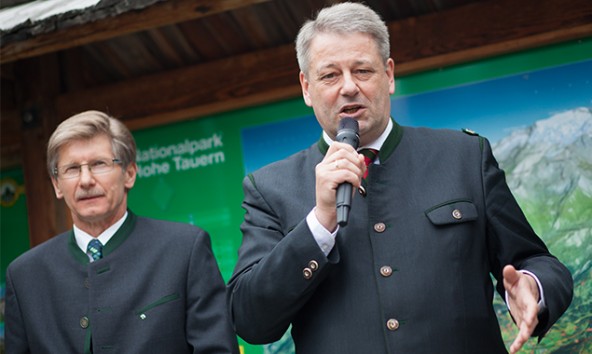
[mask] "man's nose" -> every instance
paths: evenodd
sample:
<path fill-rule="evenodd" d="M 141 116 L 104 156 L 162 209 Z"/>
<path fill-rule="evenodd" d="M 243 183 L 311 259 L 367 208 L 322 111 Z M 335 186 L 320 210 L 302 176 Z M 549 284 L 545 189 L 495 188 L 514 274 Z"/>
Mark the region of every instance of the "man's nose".
<path fill-rule="evenodd" d="M 80 168 L 80 183 L 83 184 L 88 184 L 93 183 L 94 179 L 93 175 L 88 166 L 89 165 L 81 165 Z"/>
<path fill-rule="evenodd" d="M 341 89 L 341 94 L 345 96 L 351 96 L 356 94 L 360 91 L 359 90 L 357 83 L 351 73 L 344 73 L 343 77 L 343 81 Z"/>

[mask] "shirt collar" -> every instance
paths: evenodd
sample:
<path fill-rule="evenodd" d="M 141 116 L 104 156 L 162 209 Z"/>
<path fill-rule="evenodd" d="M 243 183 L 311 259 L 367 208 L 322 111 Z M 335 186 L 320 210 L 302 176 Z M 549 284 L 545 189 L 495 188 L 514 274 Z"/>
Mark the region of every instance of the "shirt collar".
<path fill-rule="evenodd" d="M 393 124 L 392 119 L 389 119 L 386 129 L 383 132 L 377 139 L 370 143 L 364 146 L 358 147 L 358 151 L 364 148 L 369 148 L 374 149 L 379 151 L 391 132 L 393 128 Z M 324 130 L 322 135 L 325 142 L 330 146 L 333 141 Z"/>
<path fill-rule="evenodd" d="M 75 225 L 73 225 L 74 236 L 77 244 L 80 249 L 86 254 L 88 244 L 94 237 L 87 233 L 82 230 Z M 108 228 L 96 238 L 104 245 L 110 240 L 126 219 L 128 212 L 126 211 L 123 217 L 116 222 Z"/>

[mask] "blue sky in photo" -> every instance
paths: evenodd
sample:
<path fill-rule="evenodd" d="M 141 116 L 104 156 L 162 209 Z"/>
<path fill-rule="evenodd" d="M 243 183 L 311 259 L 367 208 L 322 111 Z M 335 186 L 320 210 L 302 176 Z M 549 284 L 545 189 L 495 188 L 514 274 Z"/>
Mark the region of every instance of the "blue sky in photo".
<path fill-rule="evenodd" d="M 536 121 L 549 118 L 554 114 L 580 107 L 592 107 L 592 60 L 585 61 L 534 71 L 438 90 L 393 98 L 391 114 L 400 125 L 421 126 L 458 130 L 468 128 L 488 138 L 493 144 L 517 129 L 532 125 Z M 243 156 L 246 174 L 269 163 L 282 159 L 315 143 L 320 137 L 321 129 L 313 115 L 307 115 L 298 118 L 246 128 L 242 132 Z"/>
<path fill-rule="evenodd" d="M 306 148 L 320 139 L 322 130 L 313 114 L 297 118 L 263 125 L 246 128 L 242 130 L 243 158 L 245 169 L 245 173 L 249 173 L 272 162 L 280 160 L 290 155 Z"/>
<path fill-rule="evenodd" d="M 512 130 L 530 125 L 539 120 L 548 118 L 557 113 L 580 107 L 592 107 L 592 59 L 582 62 L 514 75 L 446 89 L 395 98 L 392 104 L 392 114 L 396 121 L 403 125 L 458 129 L 469 128 L 486 137 L 493 143 L 508 135 Z"/>

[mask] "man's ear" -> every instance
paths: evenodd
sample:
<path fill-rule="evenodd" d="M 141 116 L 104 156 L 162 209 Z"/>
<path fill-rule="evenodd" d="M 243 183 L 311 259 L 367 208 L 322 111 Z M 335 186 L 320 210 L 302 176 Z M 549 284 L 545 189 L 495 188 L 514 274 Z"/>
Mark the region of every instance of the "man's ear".
<path fill-rule="evenodd" d="M 62 193 L 57 180 L 55 177 L 51 177 L 51 179 L 55 194 L 58 199 L 62 199 L 63 197 L 63 193 Z"/>
<path fill-rule="evenodd" d="M 387 61 L 387 75 L 389 78 L 389 94 L 391 94 L 391 95 L 395 93 L 396 87 L 394 75 L 394 71 L 395 65 L 394 60 L 390 57 Z"/>
<path fill-rule="evenodd" d="M 137 174 L 137 166 L 135 162 L 131 162 L 127 167 L 125 172 L 124 181 L 124 185 L 127 190 L 129 190 L 134 186 Z"/>
<path fill-rule="evenodd" d="M 307 80 L 305 75 L 301 70 L 299 76 L 303 97 L 306 105 L 310 107 L 312 107 L 312 102 L 310 98 L 309 91 L 308 93 L 309 84 L 308 80 Z"/>

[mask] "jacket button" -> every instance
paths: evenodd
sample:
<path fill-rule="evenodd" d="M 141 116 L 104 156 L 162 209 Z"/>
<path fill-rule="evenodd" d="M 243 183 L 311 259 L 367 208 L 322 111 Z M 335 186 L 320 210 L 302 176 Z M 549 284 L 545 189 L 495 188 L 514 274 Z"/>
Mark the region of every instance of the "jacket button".
<path fill-rule="evenodd" d="M 386 227 L 387 226 L 383 223 L 381 222 L 374 224 L 374 230 L 379 233 L 381 233 L 385 231 Z"/>
<path fill-rule="evenodd" d="M 382 266 L 380 269 L 380 274 L 384 277 L 388 277 L 392 275 L 393 271 L 391 267 L 389 266 Z"/>
<path fill-rule="evenodd" d="M 309 268 L 304 268 L 303 271 L 303 275 L 306 280 L 307 278 L 307 280 L 312 278 L 312 270 Z"/>
<path fill-rule="evenodd" d="M 317 270 L 319 267 L 319 265 L 317 261 L 313 260 L 311 260 L 308 265 L 308 266 L 313 272 Z"/>
<path fill-rule="evenodd" d="M 89 325 L 89 321 L 88 317 L 84 316 L 80 318 L 79 325 L 80 323 L 81 328 L 86 329 Z"/>
<path fill-rule="evenodd" d="M 360 188 L 359 186 L 358 190 L 361 196 L 365 197 L 367 194 L 367 192 L 364 186 L 360 185 Z"/>
<path fill-rule="evenodd" d="M 389 319 L 387 322 L 387 328 L 391 331 L 396 331 L 399 327 L 399 322 L 395 319 Z"/>
<path fill-rule="evenodd" d="M 462 218 L 462 214 L 460 210 L 459 209 L 455 209 L 452 211 L 452 215 L 454 219 L 459 220 Z"/>

